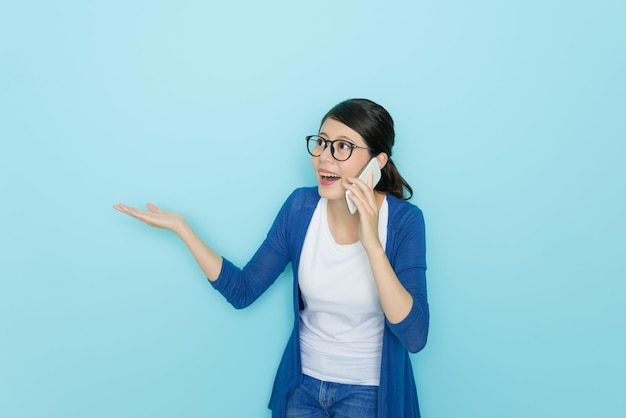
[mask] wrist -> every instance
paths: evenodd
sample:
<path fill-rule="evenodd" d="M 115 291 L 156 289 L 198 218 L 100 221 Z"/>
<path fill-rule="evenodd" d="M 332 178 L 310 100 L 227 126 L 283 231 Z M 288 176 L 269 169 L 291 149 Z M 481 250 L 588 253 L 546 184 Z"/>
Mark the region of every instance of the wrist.
<path fill-rule="evenodd" d="M 188 236 L 192 231 L 190 227 L 182 216 L 181 217 L 177 219 L 173 226 L 172 231 L 176 233 L 179 237 L 183 239 Z"/>
<path fill-rule="evenodd" d="M 377 238 L 375 241 L 370 244 L 367 244 L 363 243 L 363 246 L 369 258 L 372 258 L 377 256 L 381 256 L 381 255 L 386 257 L 386 255 L 381 243 Z"/>

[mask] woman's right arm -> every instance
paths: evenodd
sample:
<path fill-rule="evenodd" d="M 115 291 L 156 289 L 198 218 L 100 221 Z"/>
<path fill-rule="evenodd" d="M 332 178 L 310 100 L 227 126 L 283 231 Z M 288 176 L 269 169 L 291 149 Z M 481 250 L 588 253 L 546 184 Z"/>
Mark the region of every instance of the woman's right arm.
<path fill-rule="evenodd" d="M 117 210 L 135 218 L 151 226 L 170 230 L 179 236 L 189 249 L 201 269 L 207 278 L 212 282 L 217 280 L 221 270 L 223 261 L 222 257 L 205 244 L 187 223 L 181 215 L 177 213 L 164 211 L 153 204 L 146 204 L 148 211 L 141 210 L 136 208 L 129 207 L 123 204 L 119 204 L 112 206 Z"/>

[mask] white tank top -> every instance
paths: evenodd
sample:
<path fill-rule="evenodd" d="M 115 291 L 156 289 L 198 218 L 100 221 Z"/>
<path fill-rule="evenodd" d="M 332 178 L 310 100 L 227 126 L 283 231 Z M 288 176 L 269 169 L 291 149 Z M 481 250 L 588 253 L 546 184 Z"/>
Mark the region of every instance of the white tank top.
<path fill-rule="evenodd" d="M 300 313 L 300 340 L 303 373 L 320 380 L 346 384 L 379 385 L 384 315 L 367 255 L 360 241 L 347 245 L 337 244 L 331 234 L 327 219 L 327 199 L 321 198 L 314 212 L 304 243 L 298 272 L 300 289 L 305 308 Z M 379 237 L 384 249 L 386 243 L 388 210 L 386 198 L 379 212 Z"/>

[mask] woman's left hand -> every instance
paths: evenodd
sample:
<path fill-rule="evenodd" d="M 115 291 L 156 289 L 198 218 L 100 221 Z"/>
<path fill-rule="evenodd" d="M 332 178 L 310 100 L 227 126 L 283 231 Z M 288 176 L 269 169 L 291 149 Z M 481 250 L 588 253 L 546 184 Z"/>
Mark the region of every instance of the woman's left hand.
<path fill-rule="evenodd" d="M 343 184 L 346 189 L 352 191 L 348 198 L 354 202 L 358 210 L 357 213 L 360 219 L 359 226 L 359 238 L 366 251 L 376 245 L 380 246 L 380 242 L 378 234 L 378 223 L 379 207 L 373 187 L 373 174 L 370 173 L 366 183 L 357 178 L 348 178 L 349 183 Z"/>

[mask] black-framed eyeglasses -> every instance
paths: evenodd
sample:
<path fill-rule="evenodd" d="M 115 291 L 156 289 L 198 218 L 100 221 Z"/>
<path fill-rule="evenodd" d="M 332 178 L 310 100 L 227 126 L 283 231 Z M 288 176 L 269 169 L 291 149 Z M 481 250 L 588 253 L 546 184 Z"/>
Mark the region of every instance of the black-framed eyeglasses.
<path fill-rule="evenodd" d="M 350 158 L 354 149 L 359 148 L 374 151 L 370 148 L 358 146 L 346 140 L 339 139 L 335 140 L 330 140 L 317 135 L 310 135 L 305 138 L 307 142 L 307 149 L 310 155 L 316 157 L 320 156 L 325 149 L 330 145 L 330 152 L 333 158 L 339 161 L 345 161 Z"/>

